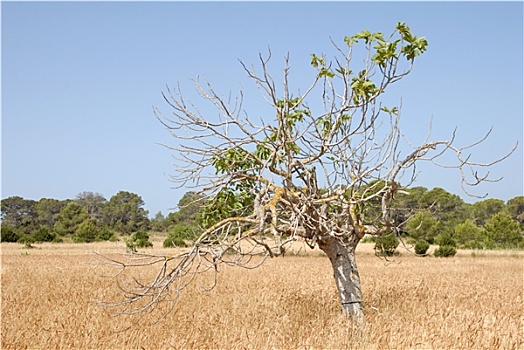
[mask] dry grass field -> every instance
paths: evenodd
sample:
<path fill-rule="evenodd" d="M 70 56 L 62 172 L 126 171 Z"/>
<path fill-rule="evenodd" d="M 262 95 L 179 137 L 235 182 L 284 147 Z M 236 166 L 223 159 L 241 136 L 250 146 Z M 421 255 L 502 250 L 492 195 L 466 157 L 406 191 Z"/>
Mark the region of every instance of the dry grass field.
<path fill-rule="evenodd" d="M 201 292 L 195 284 L 181 296 L 177 309 L 158 324 L 149 326 L 141 325 L 122 332 L 114 332 L 125 325 L 126 318 L 109 316 L 97 303 L 98 298 L 117 293 L 111 281 L 100 276 L 104 267 L 94 263 L 92 250 L 108 254 L 124 251 L 123 243 L 37 245 L 40 249 L 24 249 L 21 245 L 3 243 L 1 259 L 1 349 L 272 349 L 524 349 L 524 255 L 520 252 L 483 252 L 472 256 L 471 252 L 460 251 L 456 257 L 444 259 L 415 257 L 405 253 L 388 263 L 375 257 L 369 244 L 360 245 L 357 258 L 366 305 L 366 324 L 359 327 L 350 325 L 342 318 L 329 260 L 316 252 L 308 256 L 293 256 L 269 260 L 258 270 L 246 270 L 230 267 L 222 268 L 216 288 L 209 292 Z"/>

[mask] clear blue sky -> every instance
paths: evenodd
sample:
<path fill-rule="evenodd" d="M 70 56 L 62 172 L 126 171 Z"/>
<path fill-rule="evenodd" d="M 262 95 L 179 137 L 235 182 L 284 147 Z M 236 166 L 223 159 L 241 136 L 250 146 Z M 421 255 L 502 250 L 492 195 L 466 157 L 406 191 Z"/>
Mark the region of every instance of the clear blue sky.
<path fill-rule="evenodd" d="M 506 200 L 523 194 L 523 2 L 451 2 L 299 2 L 204 2 L 106 2 L 5 2 L 1 3 L 2 29 L 2 199 L 14 195 L 37 200 L 44 197 L 62 199 L 73 198 L 82 191 L 100 192 L 108 199 L 122 189 L 139 194 L 151 216 L 160 210 L 165 214 L 176 205 L 185 190 L 172 190 L 168 177 L 173 170 L 170 152 L 156 143 L 171 143 L 171 138 L 154 117 L 152 105 L 168 113 L 169 109 L 160 96 L 166 85 L 174 86 L 178 82 L 191 95 L 193 87 L 190 78 L 204 76 L 225 94 L 250 84 L 238 62 L 256 63 L 258 52 L 271 47 L 277 76 L 286 53 L 290 52 L 293 83 L 297 88 L 308 81 L 310 53 L 332 53 L 329 37 L 337 41 L 364 29 L 391 33 L 397 21 L 405 21 L 416 35 L 426 36 L 430 46 L 406 81 L 394 87 L 395 99 L 402 97 L 404 131 L 413 141 L 422 140 L 432 117 L 435 138 L 447 138 L 456 126 L 462 145 L 473 140 L 494 126 L 492 137 L 476 152 L 477 160 L 487 161 L 503 154 L 519 141 L 519 150 L 507 161 L 492 168 L 492 175 L 505 177 L 501 182 L 483 186 L 475 192 Z M 471 202 L 461 191 L 457 171 L 424 168 L 416 185 L 445 188 Z M 255 95 L 246 109 L 256 110 L 258 101 Z"/>

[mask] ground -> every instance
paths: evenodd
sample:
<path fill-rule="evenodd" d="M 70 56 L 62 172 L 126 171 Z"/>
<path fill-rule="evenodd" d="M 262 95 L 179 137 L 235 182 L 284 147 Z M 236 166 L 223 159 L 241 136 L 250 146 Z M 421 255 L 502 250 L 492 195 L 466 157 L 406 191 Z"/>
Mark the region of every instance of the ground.
<path fill-rule="evenodd" d="M 218 285 L 212 291 L 202 292 L 197 284 L 190 286 L 182 296 L 176 309 L 158 324 L 150 326 L 140 325 L 123 332 L 115 332 L 128 321 L 121 317 L 111 317 L 96 302 L 117 292 L 111 279 L 103 276 L 106 268 L 95 262 L 93 251 L 109 254 L 125 252 L 125 244 L 104 242 L 92 244 L 34 244 L 38 249 L 26 249 L 22 245 L 2 243 L 2 304 L 1 349 L 172 349 L 208 348 L 349 349 L 397 348 L 434 349 L 513 349 L 524 348 L 524 263 L 524 253 L 507 251 L 487 252 L 460 251 L 454 258 L 416 257 L 400 249 L 401 255 L 388 262 L 373 256 L 372 244 L 362 244 L 357 251 L 367 320 L 363 327 L 350 326 L 342 316 L 329 260 L 318 251 L 269 260 L 259 269 L 249 270 L 227 267 L 221 268 Z M 166 253 L 157 237 L 153 251 Z"/>

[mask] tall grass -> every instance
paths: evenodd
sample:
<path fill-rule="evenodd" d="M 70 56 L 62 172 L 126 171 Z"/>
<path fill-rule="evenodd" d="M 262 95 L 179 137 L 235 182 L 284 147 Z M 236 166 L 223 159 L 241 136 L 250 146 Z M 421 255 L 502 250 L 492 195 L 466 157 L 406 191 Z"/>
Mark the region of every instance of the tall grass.
<path fill-rule="evenodd" d="M 60 250 L 56 245 L 44 245 L 38 250 L 23 250 L 20 245 L 2 245 L 2 299 L 1 340 L 2 349 L 174 349 L 209 348 L 232 349 L 306 349 L 373 349 L 396 348 L 431 349 L 516 349 L 524 347 L 523 255 L 486 254 L 474 257 L 466 253 L 450 259 L 420 258 L 405 254 L 389 263 L 373 256 L 370 250 L 362 249 L 357 257 L 366 305 L 366 325 L 359 327 L 349 325 L 342 315 L 328 259 L 317 255 L 272 259 L 257 270 L 244 270 L 222 266 L 217 287 L 209 292 L 200 292 L 198 284 L 191 285 L 181 297 L 175 311 L 159 323 L 150 326 L 140 325 L 123 332 L 115 332 L 128 324 L 125 317 L 113 317 L 98 306 L 96 300 L 119 293 L 111 280 L 103 277 L 105 267 L 93 264 L 93 256 L 87 253 L 92 249 L 108 253 L 120 251 L 121 247 L 107 244 L 75 246 L 75 251 Z"/>

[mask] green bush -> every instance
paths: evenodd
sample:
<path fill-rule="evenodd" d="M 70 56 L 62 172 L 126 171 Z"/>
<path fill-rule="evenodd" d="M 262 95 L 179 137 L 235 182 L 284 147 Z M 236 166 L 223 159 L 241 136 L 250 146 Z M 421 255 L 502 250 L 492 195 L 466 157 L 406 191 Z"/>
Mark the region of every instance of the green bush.
<path fill-rule="evenodd" d="M 49 228 L 45 227 L 40 227 L 40 228 L 36 230 L 33 234 L 33 238 L 35 242 L 50 242 L 54 241 L 56 237 L 56 233 L 50 231 Z"/>
<path fill-rule="evenodd" d="M 163 247 L 167 248 L 176 246 L 179 247 L 187 247 L 187 241 L 194 240 L 198 228 L 192 225 L 184 224 L 176 224 L 173 228 L 169 233 L 167 238 L 163 241 Z"/>
<path fill-rule="evenodd" d="M 79 225 L 74 234 L 72 238 L 74 243 L 80 243 L 85 242 L 87 243 L 95 241 L 99 232 L 99 230 L 94 220 L 90 219 L 86 219 Z"/>
<path fill-rule="evenodd" d="M 20 238 L 19 234 L 16 231 L 13 227 L 5 225 L 1 226 L 0 238 L 0 242 L 17 242 Z"/>
<path fill-rule="evenodd" d="M 179 237 L 176 237 L 170 236 L 164 240 L 163 245 L 164 248 L 177 247 L 187 247 L 188 245 L 185 240 Z"/>
<path fill-rule="evenodd" d="M 445 246 L 456 247 L 456 242 L 452 237 L 452 236 L 448 234 L 444 234 L 437 237 L 436 242 L 439 246 Z"/>
<path fill-rule="evenodd" d="M 36 247 L 31 244 L 36 242 L 33 237 L 25 234 L 22 235 L 21 235 L 17 242 L 25 245 L 25 248 L 34 248 Z"/>
<path fill-rule="evenodd" d="M 55 235 L 52 241 L 54 243 L 63 243 L 64 240 L 63 239 L 60 235 L 56 234 Z"/>
<path fill-rule="evenodd" d="M 435 250 L 434 255 L 436 257 L 451 257 L 455 255 L 457 251 L 456 251 L 455 247 L 447 245 L 443 245 L 445 246 L 441 246 Z"/>
<path fill-rule="evenodd" d="M 136 248 L 144 248 L 151 247 L 153 246 L 152 242 L 149 241 L 149 236 L 147 232 L 143 231 L 138 231 L 134 233 L 133 232 L 129 238 L 125 240 L 126 244 L 127 247 L 136 252 Z"/>
<path fill-rule="evenodd" d="M 475 249 L 480 250 L 484 248 L 482 242 L 476 241 L 467 241 L 463 244 L 463 248 L 468 249 Z"/>
<path fill-rule="evenodd" d="M 118 239 L 116 236 L 115 232 L 109 229 L 105 228 L 98 233 L 96 237 L 96 240 L 101 241 L 112 241 L 110 242 L 118 241 Z"/>
<path fill-rule="evenodd" d="M 389 233 L 376 237 L 374 250 L 377 256 L 391 256 L 395 255 L 395 251 L 399 244 L 399 240 L 394 233 Z"/>
<path fill-rule="evenodd" d="M 485 245 L 487 249 L 501 248 L 505 249 L 510 248 L 518 248 L 522 246 L 524 241 L 524 237 L 522 234 L 522 230 L 518 222 L 512 219 L 510 215 L 504 212 L 501 212 L 494 215 L 487 220 L 481 233 Z"/>
<path fill-rule="evenodd" d="M 418 255 L 425 255 L 430 246 L 428 242 L 424 240 L 421 240 L 417 241 L 414 248 L 415 248 L 415 253 Z"/>
<path fill-rule="evenodd" d="M 409 236 L 405 238 L 405 243 L 409 245 L 413 245 L 417 243 L 420 240 L 414 239 L 416 238 L 410 237 Z M 422 239 L 422 240 L 426 241 L 423 239 Z"/>

